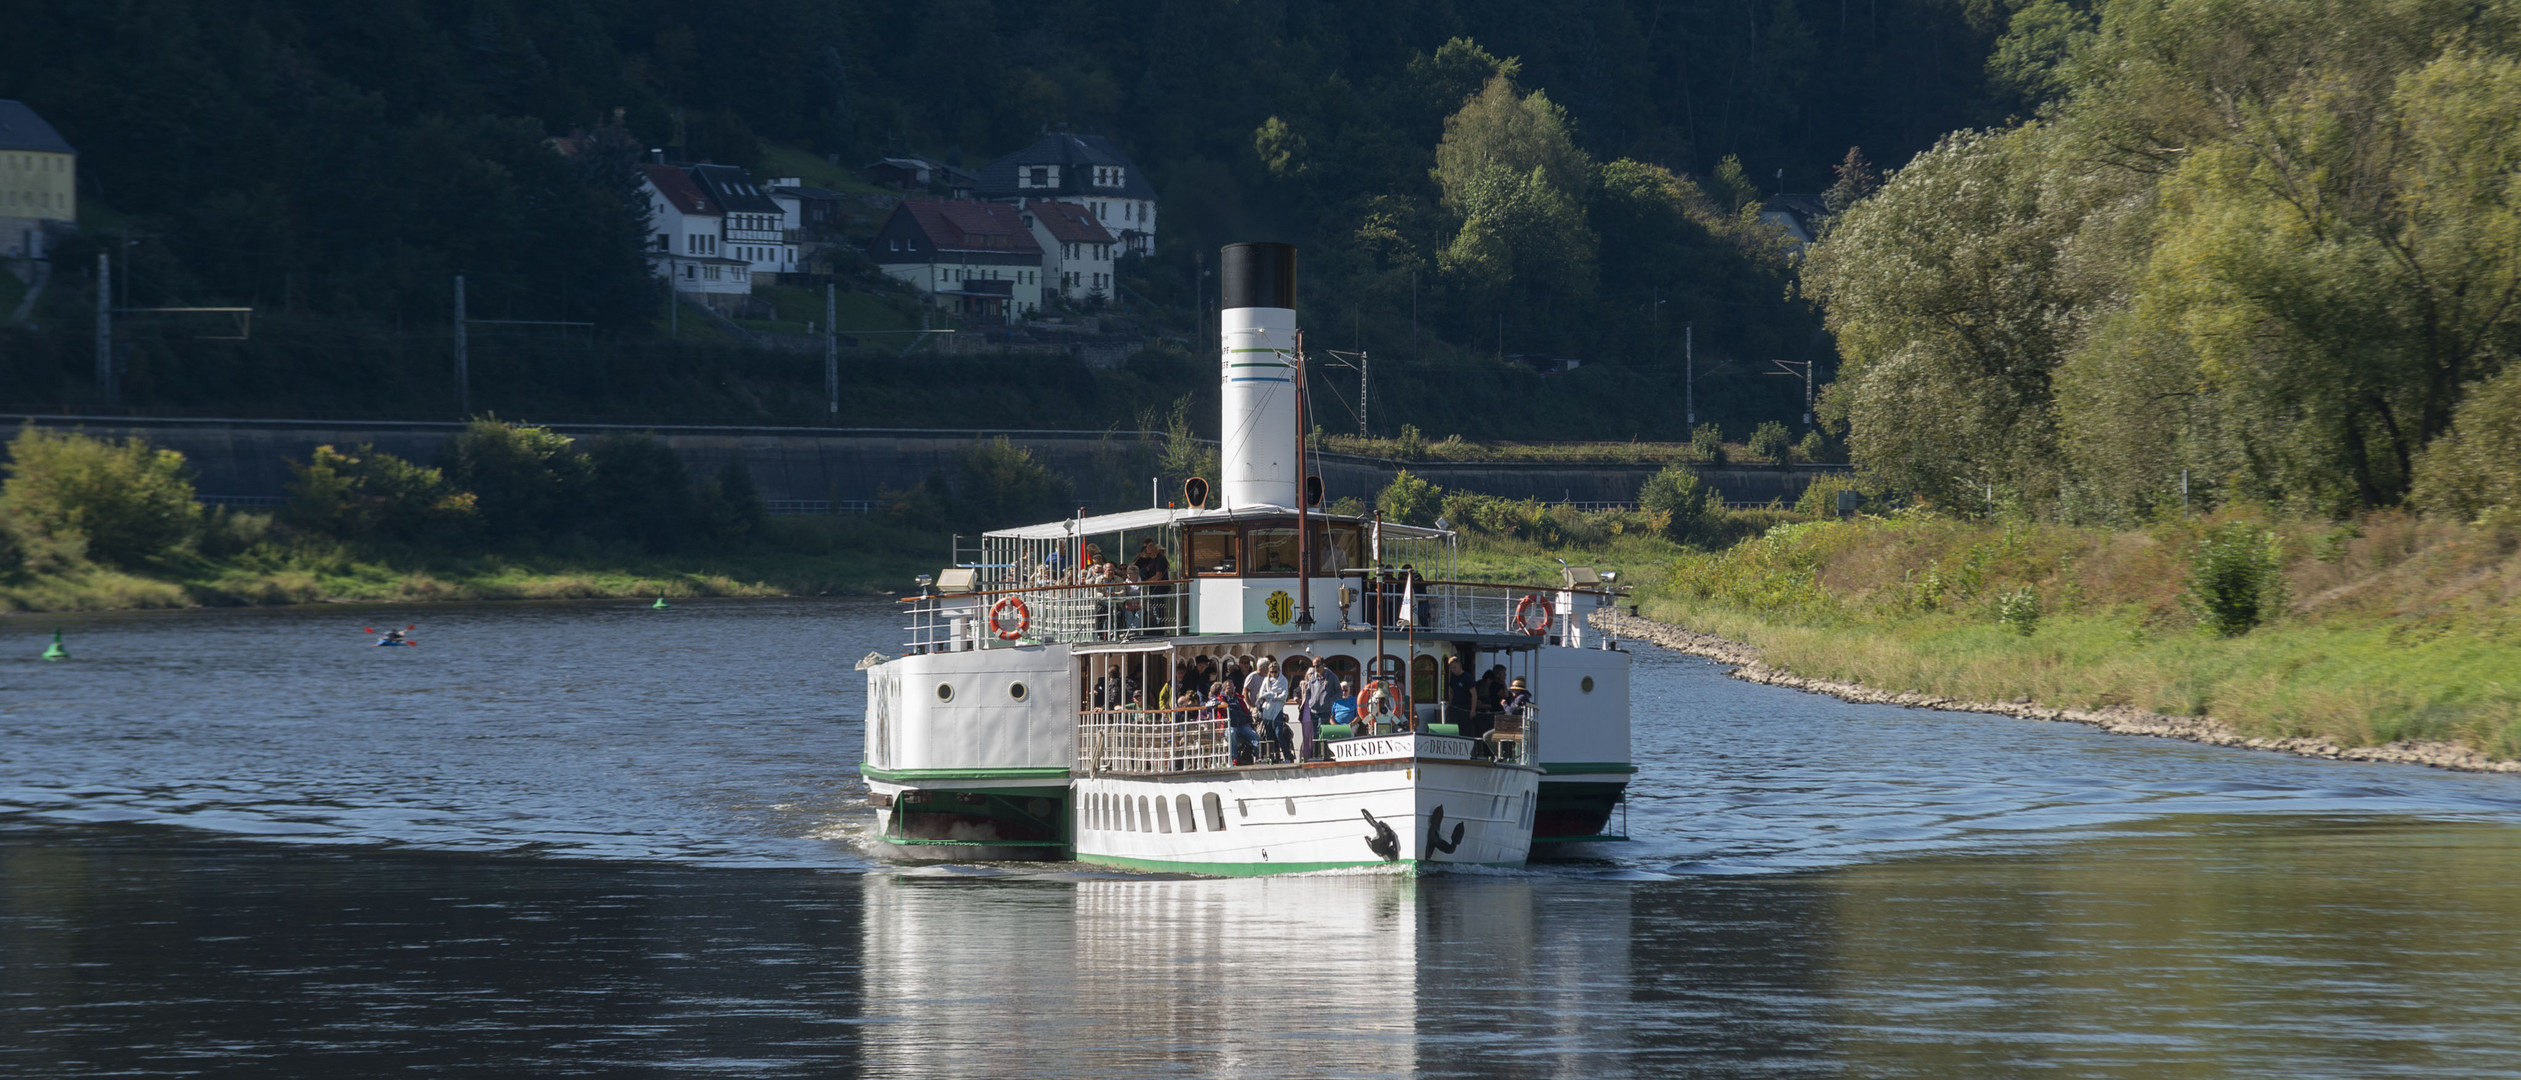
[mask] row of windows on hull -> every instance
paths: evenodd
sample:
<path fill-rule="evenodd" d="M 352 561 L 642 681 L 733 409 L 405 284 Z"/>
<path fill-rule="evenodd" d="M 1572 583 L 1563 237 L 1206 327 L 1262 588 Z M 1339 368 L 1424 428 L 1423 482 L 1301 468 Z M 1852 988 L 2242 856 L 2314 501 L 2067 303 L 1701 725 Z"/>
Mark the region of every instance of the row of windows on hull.
<path fill-rule="evenodd" d="M 1079 826 L 1084 830 L 1111 832 L 1194 833 L 1202 830 L 1190 794 L 1136 796 L 1114 793 L 1087 793 L 1079 806 Z M 1227 828 L 1221 798 L 1216 792 L 1204 793 L 1199 805 L 1204 811 L 1207 831 L 1219 832 Z M 1238 800 L 1238 808 L 1244 816 L 1250 815 L 1248 801 Z M 1286 801 L 1286 811 L 1291 817 L 1296 809 L 1291 799 Z"/>

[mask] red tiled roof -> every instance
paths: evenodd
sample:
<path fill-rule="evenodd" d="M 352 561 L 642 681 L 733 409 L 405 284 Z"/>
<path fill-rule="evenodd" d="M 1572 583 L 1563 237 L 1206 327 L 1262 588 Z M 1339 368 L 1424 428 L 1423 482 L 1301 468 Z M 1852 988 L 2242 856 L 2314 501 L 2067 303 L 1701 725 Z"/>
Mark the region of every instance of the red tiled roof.
<path fill-rule="evenodd" d="M 1015 207 L 1005 204 L 970 201 L 907 200 L 899 205 L 939 250 L 1003 252 L 1040 255 L 1041 251 Z"/>
<path fill-rule="evenodd" d="M 1115 239 L 1087 208 L 1075 204 L 1052 201 L 1029 202 L 1025 208 L 1035 214 L 1054 238 L 1060 241 L 1104 244 L 1113 243 Z"/>
<path fill-rule="evenodd" d="M 666 165 L 642 165 L 641 171 L 648 181 L 683 213 L 689 215 L 723 216 L 722 212 L 684 169 Z"/>

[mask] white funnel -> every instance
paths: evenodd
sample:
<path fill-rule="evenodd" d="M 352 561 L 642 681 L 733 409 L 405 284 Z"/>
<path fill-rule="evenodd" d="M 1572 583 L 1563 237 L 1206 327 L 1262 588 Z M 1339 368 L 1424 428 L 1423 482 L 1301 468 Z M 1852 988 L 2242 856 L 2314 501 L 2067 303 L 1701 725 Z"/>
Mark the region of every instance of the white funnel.
<path fill-rule="evenodd" d="M 1299 498 L 1296 378 L 1295 248 L 1280 243 L 1242 243 L 1224 246 L 1221 253 L 1221 366 L 1220 491 L 1225 508 L 1267 505 L 1294 509 Z"/>

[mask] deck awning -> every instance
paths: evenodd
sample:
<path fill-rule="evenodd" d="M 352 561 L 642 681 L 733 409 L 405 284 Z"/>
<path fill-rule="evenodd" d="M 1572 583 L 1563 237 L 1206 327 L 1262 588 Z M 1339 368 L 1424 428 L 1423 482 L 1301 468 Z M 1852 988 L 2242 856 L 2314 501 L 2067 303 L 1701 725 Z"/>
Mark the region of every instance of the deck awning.
<path fill-rule="evenodd" d="M 986 537 L 1025 540 L 1055 540 L 1073 536 L 1091 536 L 1172 526 L 1176 527 L 1258 518 L 1293 516 L 1294 509 L 1260 505 L 1223 510 L 1196 510 L 1172 508 L 1154 508 L 1048 522 L 985 533 Z M 1383 527 L 1386 536 L 1397 538 L 1441 537 L 1447 531 L 1386 522 Z M 1318 520 L 1364 523 L 1366 519 L 1316 512 L 1312 516 Z"/>

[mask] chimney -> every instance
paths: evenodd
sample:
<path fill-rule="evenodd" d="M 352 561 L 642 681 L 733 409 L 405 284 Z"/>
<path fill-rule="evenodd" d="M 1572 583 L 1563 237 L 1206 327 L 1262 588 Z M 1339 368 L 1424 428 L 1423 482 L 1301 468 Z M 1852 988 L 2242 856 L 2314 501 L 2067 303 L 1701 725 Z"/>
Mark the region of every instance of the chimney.
<path fill-rule="evenodd" d="M 1296 345 L 1296 249 L 1278 242 L 1226 244 L 1219 257 L 1221 377 L 1220 490 L 1225 508 L 1261 505 L 1295 508 L 1298 500 L 1297 453 L 1298 442 L 1294 352 Z"/>

